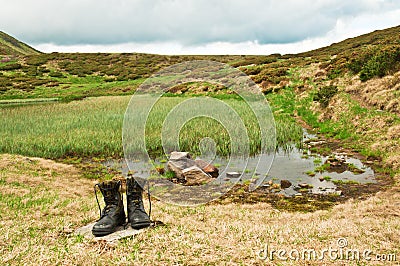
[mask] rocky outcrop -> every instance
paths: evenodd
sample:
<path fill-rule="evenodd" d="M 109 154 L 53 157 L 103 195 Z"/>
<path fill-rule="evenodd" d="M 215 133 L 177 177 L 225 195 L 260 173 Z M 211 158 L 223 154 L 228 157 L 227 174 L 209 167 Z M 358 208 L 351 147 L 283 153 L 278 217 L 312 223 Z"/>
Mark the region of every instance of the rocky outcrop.
<path fill-rule="evenodd" d="M 211 176 L 204 172 L 203 170 L 196 166 L 192 166 L 183 170 L 182 173 L 186 181 L 186 185 L 201 185 L 209 182 L 210 180 L 211 182 Z"/>
<path fill-rule="evenodd" d="M 203 160 L 199 159 L 193 160 L 188 152 L 172 152 L 169 160 L 167 164 L 168 170 L 173 171 L 178 179 L 182 179 L 185 180 L 185 185 L 201 185 L 210 181 L 214 178 L 218 177 L 220 171 L 215 166 Z"/>
<path fill-rule="evenodd" d="M 211 164 L 201 159 L 196 159 L 195 161 L 195 165 L 200 168 L 206 173 L 213 177 L 213 178 L 217 178 L 219 176 L 219 172 L 218 168 Z"/>
<path fill-rule="evenodd" d="M 190 154 L 186 152 L 172 152 L 169 160 L 167 166 L 169 170 L 174 172 L 177 178 L 184 178 L 182 171 L 195 165 L 195 161 L 191 159 Z"/>

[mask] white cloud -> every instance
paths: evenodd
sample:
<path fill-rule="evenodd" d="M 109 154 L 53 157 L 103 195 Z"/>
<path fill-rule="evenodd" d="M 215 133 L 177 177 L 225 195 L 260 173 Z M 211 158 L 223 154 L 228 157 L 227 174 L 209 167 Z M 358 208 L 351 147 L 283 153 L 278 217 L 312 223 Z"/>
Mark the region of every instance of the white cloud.
<path fill-rule="evenodd" d="M 12 1 L 0 0 L 1 12 L 0 23 L 5 31 L 43 51 L 69 51 L 92 52 L 102 51 L 127 52 L 147 52 L 169 54 L 245 54 L 292 53 L 316 48 L 370 31 L 400 24 L 400 1 L 390 0 L 312 0 L 249 0 L 245 1 L 223 0 L 73 0 L 66 1 L 46 0 L 16 0 Z"/>

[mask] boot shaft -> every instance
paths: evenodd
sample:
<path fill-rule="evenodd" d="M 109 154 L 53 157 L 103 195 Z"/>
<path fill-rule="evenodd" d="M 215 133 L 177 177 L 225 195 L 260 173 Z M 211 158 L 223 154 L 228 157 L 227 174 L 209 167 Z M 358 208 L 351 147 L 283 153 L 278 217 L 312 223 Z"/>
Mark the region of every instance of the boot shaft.
<path fill-rule="evenodd" d="M 119 181 L 111 180 L 111 181 L 99 183 L 98 186 L 103 196 L 104 200 L 106 206 L 111 205 L 122 205 L 122 198 L 121 194 L 119 190 L 121 185 L 121 181 Z"/>
<path fill-rule="evenodd" d="M 136 180 L 136 179 L 132 177 L 128 177 L 126 183 L 127 188 L 126 191 L 127 198 L 128 204 L 130 201 L 137 200 L 142 201 L 142 196 L 143 190 L 142 188 Z"/>
<path fill-rule="evenodd" d="M 127 180 L 127 191 L 126 189 L 127 198 L 128 221 L 134 229 L 139 229 L 150 226 L 150 217 L 146 212 L 144 208 L 143 200 L 142 196 L 143 190 L 137 181 L 132 177 L 128 177 Z"/>
<path fill-rule="evenodd" d="M 122 196 L 119 190 L 121 185 L 121 181 L 113 181 L 104 182 L 97 184 L 104 198 L 105 206 L 103 210 L 100 209 L 100 204 L 99 204 L 96 191 L 95 190 L 96 199 L 99 208 L 100 214 L 100 218 L 92 228 L 92 233 L 96 236 L 103 236 L 111 233 L 115 231 L 117 227 L 123 225 L 126 220 L 122 198 Z"/>

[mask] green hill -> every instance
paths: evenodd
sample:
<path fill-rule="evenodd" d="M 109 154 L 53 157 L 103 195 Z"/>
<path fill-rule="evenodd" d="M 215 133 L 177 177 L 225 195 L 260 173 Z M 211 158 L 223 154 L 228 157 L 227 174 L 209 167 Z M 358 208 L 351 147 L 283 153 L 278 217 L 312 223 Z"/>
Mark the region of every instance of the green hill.
<path fill-rule="evenodd" d="M 42 53 L 0 31 L 0 59 L 6 57 L 4 62 L 0 62 L 0 100 L 4 100 L 20 98 L 47 98 L 76 99 L 92 96 L 119 95 L 130 94 L 135 91 L 136 87 L 152 74 L 165 67 L 176 63 L 193 60 L 210 60 L 223 62 L 240 69 L 260 85 L 265 94 L 285 88 L 291 79 L 294 70 L 308 68 L 317 64 L 319 68 L 302 79 L 316 80 L 315 85 L 319 87 L 339 82 L 344 76 L 359 76 L 358 80 L 366 81 L 394 74 L 400 70 L 400 25 L 352 38 L 315 50 L 298 54 L 282 54 L 242 56 L 238 55 L 200 56 L 171 56 L 150 54 L 128 53 Z M 180 93 L 190 93 L 194 91 L 201 91 L 205 89 L 188 89 L 184 88 L 176 91 Z M 214 93 L 212 88 L 204 93 Z M 10 58 L 9 55 L 18 55 Z"/>
<path fill-rule="evenodd" d="M 340 42 L 331 44 L 330 46 L 324 47 L 318 49 L 303 53 L 298 55 L 305 56 L 313 56 L 317 55 L 319 56 L 340 54 L 347 53 L 351 53 L 359 50 L 369 46 L 394 45 L 400 45 L 400 26 L 395 26 L 397 27 L 393 27 L 381 30 L 377 30 L 373 32 L 365 34 L 355 37 L 346 39 Z"/>
<path fill-rule="evenodd" d="M 40 52 L 26 44 L 3 32 L 1 30 L 0 32 L 0 55 L 33 55 L 40 54 Z"/>

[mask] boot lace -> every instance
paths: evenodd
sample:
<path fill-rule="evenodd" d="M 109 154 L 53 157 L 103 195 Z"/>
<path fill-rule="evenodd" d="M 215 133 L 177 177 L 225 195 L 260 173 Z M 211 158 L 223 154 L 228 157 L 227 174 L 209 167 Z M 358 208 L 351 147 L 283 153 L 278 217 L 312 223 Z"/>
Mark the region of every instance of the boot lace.
<path fill-rule="evenodd" d="M 151 215 L 152 207 L 151 200 L 151 196 L 149 188 L 149 182 L 147 182 L 147 191 L 146 191 L 147 193 L 149 205 L 149 210 L 148 214 L 150 221 L 151 219 Z M 140 206 L 140 202 L 138 197 L 134 197 L 131 202 L 132 202 L 135 208 L 136 209 L 137 209 L 141 210 Z M 143 207 L 144 209 L 144 206 Z"/>
<path fill-rule="evenodd" d="M 106 192 L 104 196 L 104 200 L 106 204 L 102 212 L 100 205 L 97 194 L 96 185 L 100 190 L 100 188 L 99 184 L 95 184 L 94 187 L 94 192 L 99 211 L 99 219 L 101 219 L 108 214 L 111 209 L 111 206 L 112 208 L 114 204 L 110 204 L 114 199 L 113 194 L 108 192 L 112 190 L 112 188 L 106 188 L 102 189 L 107 191 Z M 121 196 L 122 197 L 123 197 L 122 193 Z M 123 201 L 123 198 L 122 199 Z"/>

